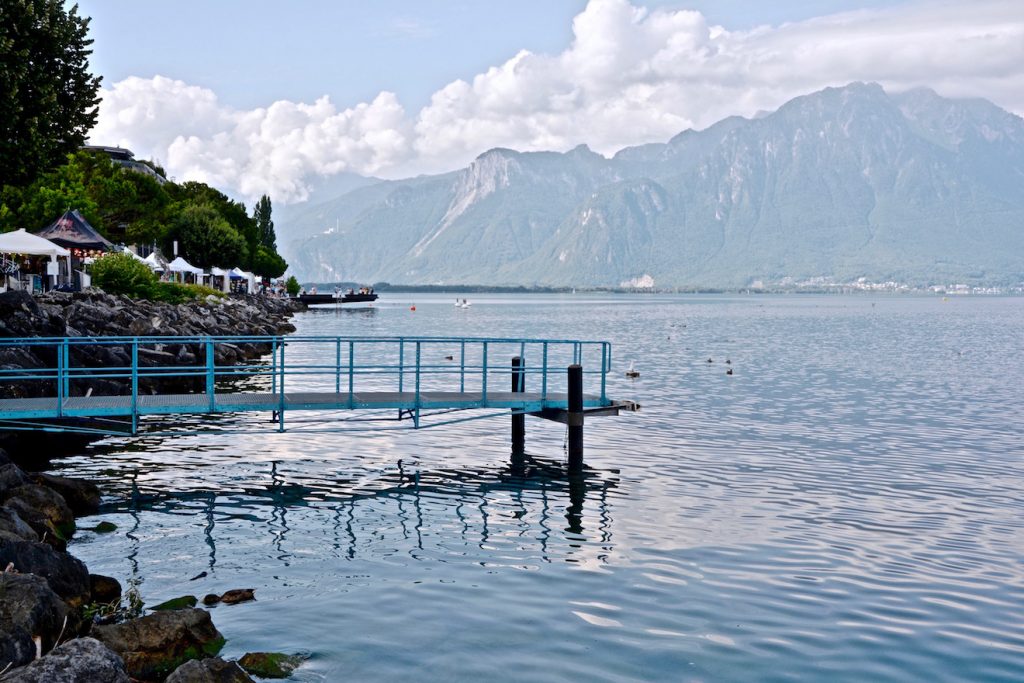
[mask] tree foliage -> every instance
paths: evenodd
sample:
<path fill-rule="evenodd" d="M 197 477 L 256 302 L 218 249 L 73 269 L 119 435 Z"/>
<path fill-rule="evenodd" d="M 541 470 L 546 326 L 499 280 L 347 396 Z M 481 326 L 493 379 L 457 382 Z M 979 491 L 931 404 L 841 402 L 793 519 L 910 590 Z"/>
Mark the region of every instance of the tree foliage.
<path fill-rule="evenodd" d="M 66 154 L 77 150 L 96 121 L 100 78 L 87 72 L 92 40 L 87 37 L 89 19 L 78 15 L 77 4 L 66 11 L 64 0 L 4 0 L 0 6 L 0 156 L 0 185 L 22 185 L 32 182 L 42 173 L 62 163 Z"/>
<path fill-rule="evenodd" d="M 285 285 L 287 293 L 291 296 L 297 296 L 301 290 L 301 286 L 297 280 L 294 276 L 290 276 L 287 280 Z"/>
<path fill-rule="evenodd" d="M 257 253 L 252 259 L 252 271 L 258 275 L 269 278 L 277 278 L 284 274 L 287 269 L 287 263 L 280 255 L 265 246 L 261 245 L 257 247 Z"/>
<path fill-rule="evenodd" d="M 271 201 L 268 195 L 264 194 L 256 204 L 253 211 L 253 219 L 256 225 L 258 236 L 259 244 L 273 251 L 276 251 L 276 238 L 272 216 L 272 208 Z"/>
<path fill-rule="evenodd" d="M 179 252 L 194 265 L 206 268 L 213 266 L 230 268 L 241 263 L 247 263 L 248 248 L 245 240 L 217 210 L 214 205 L 207 203 L 196 204 L 187 203 L 178 207 L 173 213 L 168 230 L 164 237 L 164 254 L 173 254 L 173 241 L 179 241 Z"/>

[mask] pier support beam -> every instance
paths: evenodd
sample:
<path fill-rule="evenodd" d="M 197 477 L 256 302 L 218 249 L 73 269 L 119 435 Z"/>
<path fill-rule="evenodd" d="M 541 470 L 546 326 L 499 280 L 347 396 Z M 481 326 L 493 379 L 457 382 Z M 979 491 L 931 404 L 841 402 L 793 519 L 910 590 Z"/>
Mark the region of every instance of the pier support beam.
<path fill-rule="evenodd" d="M 568 367 L 567 425 L 568 429 L 568 467 L 570 472 L 577 472 L 583 469 L 583 429 L 584 423 L 583 400 L 583 370 L 581 365 L 573 364 Z"/>
<path fill-rule="evenodd" d="M 521 455 L 525 453 L 525 414 L 521 412 L 512 414 L 511 436 L 512 448 L 512 455 Z M 522 358 L 518 357 L 512 357 L 512 393 L 523 393 L 525 390 L 525 370 Z"/>

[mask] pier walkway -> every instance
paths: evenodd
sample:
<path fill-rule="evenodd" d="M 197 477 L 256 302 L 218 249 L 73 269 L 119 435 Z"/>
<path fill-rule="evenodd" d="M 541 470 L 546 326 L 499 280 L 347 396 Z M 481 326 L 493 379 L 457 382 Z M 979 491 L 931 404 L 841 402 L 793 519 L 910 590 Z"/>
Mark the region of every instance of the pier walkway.
<path fill-rule="evenodd" d="M 274 431 L 290 431 L 289 414 L 317 412 L 320 425 L 339 430 L 351 423 L 330 416 L 341 411 L 374 411 L 418 428 L 512 413 L 513 450 L 521 449 L 526 414 L 567 423 L 571 452 L 577 439 L 581 456 L 583 418 L 637 409 L 636 404 L 607 397 L 607 380 L 612 364 L 611 344 L 601 341 L 537 339 L 418 337 L 232 336 L 210 337 L 157 336 L 0 339 L 0 352 L 7 360 L 0 371 L 0 430 L 34 430 L 139 434 L 141 417 L 176 414 L 267 413 Z M 174 430 L 173 419 L 145 419 L 145 434 Z M 22 358 L 21 368 L 8 361 L 12 356 Z M 468 416 L 452 415 L 461 411 L 476 411 Z"/>

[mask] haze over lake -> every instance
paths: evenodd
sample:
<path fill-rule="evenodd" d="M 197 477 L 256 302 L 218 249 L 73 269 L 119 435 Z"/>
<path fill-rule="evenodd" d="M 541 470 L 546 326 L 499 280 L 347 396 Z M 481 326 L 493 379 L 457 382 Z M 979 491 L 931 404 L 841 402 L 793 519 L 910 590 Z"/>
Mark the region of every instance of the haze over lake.
<path fill-rule="evenodd" d="M 256 418 L 245 415 L 183 425 L 209 429 L 201 436 L 106 441 L 59 463 L 64 473 L 95 477 L 107 495 L 114 535 L 77 534 L 71 549 L 95 571 L 135 583 L 148 604 L 185 594 L 255 586 L 257 602 L 213 610 L 230 658 L 253 650 L 306 651 L 313 656 L 295 680 L 575 680 L 744 681 L 748 680 L 1013 681 L 1024 668 L 1024 472 L 1021 461 L 1024 368 L 1017 359 L 1024 321 L 1021 298 L 597 295 L 474 296 L 469 311 L 453 307 L 454 296 L 389 294 L 373 310 L 314 310 L 297 315 L 298 334 L 586 337 L 611 339 L 615 361 L 609 395 L 642 403 L 641 413 L 587 421 L 585 479 L 572 483 L 563 475 L 563 426 L 530 418 L 527 427 L 528 464 L 522 469 L 510 465 L 508 417 L 422 431 L 260 436 L 225 433 Z M 134 486 L 158 502 L 133 512 L 126 503 Z M 631 361 L 641 375 L 633 381 L 623 376 Z"/>

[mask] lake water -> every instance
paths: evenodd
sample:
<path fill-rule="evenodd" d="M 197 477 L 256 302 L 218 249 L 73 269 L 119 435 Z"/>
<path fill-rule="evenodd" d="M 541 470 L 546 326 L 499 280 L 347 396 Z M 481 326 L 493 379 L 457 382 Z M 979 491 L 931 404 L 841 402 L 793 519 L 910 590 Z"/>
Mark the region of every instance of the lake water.
<path fill-rule="evenodd" d="M 255 586 L 257 602 L 212 609 L 230 658 L 255 650 L 302 651 L 311 655 L 294 680 L 587 681 L 1020 681 L 1024 675 L 1024 455 L 1024 299 L 788 296 L 470 296 L 472 309 L 456 309 L 453 296 L 386 294 L 373 311 L 308 312 L 295 319 L 302 334 L 523 336 L 612 340 L 615 362 L 608 395 L 642 403 L 642 412 L 586 423 L 586 477 L 569 481 L 563 474 L 565 428 L 529 417 L 526 466 L 510 464 L 508 417 L 418 431 L 264 435 L 224 434 L 222 428 L 249 424 L 252 414 L 193 423 L 209 433 L 168 439 L 108 440 L 56 466 L 100 481 L 111 508 L 97 518 L 119 525 L 112 535 L 80 532 L 71 548 L 93 570 L 135 586 L 149 605 L 179 595 Z M 160 500 L 136 512 L 124 504 L 133 487 Z M 631 360 L 641 375 L 634 381 L 623 376 Z"/>

